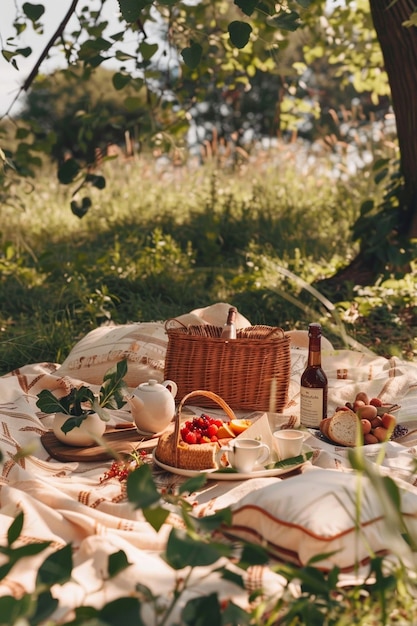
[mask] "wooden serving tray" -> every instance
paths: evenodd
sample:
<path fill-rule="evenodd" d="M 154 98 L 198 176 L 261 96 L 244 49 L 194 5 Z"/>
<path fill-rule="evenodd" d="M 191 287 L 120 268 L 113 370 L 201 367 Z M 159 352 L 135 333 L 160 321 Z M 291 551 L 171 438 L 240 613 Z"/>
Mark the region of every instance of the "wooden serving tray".
<path fill-rule="evenodd" d="M 41 435 L 41 443 L 49 454 L 55 459 L 62 462 L 71 462 L 75 461 L 90 462 L 113 460 L 115 456 L 114 452 L 121 454 L 130 454 L 134 449 L 141 450 L 152 450 L 157 444 L 159 435 L 140 435 L 135 427 L 121 428 L 107 427 L 103 437 L 104 445 L 95 445 L 84 447 L 80 447 L 70 446 L 60 442 L 51 430 Z"/>

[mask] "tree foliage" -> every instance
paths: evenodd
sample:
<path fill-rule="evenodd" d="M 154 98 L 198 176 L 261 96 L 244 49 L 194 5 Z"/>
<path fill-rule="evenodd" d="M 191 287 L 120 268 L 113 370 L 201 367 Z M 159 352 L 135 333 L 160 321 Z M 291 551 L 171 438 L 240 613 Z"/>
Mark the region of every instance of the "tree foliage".
<path fill-rule="evenodd" d="M 297 109 L 297 87 L 325 57 L 333 67 L 341 88 L 370 93 L 371 105 L 390 95 L 390 88 L 384 68 L 385 59 L 377 38 L 367 0 L 328 2 L 324 0 L 291 0 L 276 2 L 269 0 L 205 0 L 190 3 L 177 0 L 119 0 L 118 28 L 105 18 L 104 10 L 113 0 L 102 0 L 83 6 L 79 0 L 72 1 L 57 30 L 47 43 L 22 87 L 31 103 L 53 77 L 38 77 L 43 62 L 52 49 L 59 48 L 67 66 L 58 80 L 69 90 L 75 77 L 83 85 L 94 86 L 94 76 L 107 67 L 113 72 L 112 87 L 120 93 L 125 114 L 113 108 L 114 100 L 108 93 L 95 102 L 74 95 L 68 116 L 77 120 L 75 136 L 71 134 L 71 155 L 58 170 L 60 182 L 75 185 L 76 192 L 90 184 L 103 185 L 90 175 L 97 147 L 102 147 L 120 127 L 139 129 L 140 139 L 149 138 L 160 150 L 185 149 L 185 134 L 196 106 L 215 91 L 226 99 L 239 94 L 239 107 L 255 85 L 273 78 L 277 86 L 277 108 L 271 117 L 282 126 L 291 124 L 291 113 Z M 33 175 L 41 153 L 50 153 L 59 160 L 68 141 L 63 128 L 59 141 L 48 117 L 48 107 L 42 102 L 43 123 L 23 115 L 24 127 L 18 127 L 18 147 L 14 154 L 5 151 L 2 161 L 6 168 L 12 161 L 19 172 Z M 14 25 L 15 35 L 2 44 L 2 56 L 17 69 L 21 60 L 33 54 L 30 47 L 18 45 L 25 30 L 32 28 L 40 37 L 47 9 L 46 4 L 18 3 Z M 385 1 L 381 17 L 389 25 L 390 13 L 401 7 L 402 26 L 412 44 L 416 38 L 416 14 L 408 0 Z M 397 225 L 417 223 L 414 182 L 408 186 L 409 163 L 403 159 L 401 170 L 406 176 L 408 218 Z M 301 45 L 303 57 L 289 65 L 287 52 L 295 32 L 302 33 Z M 90 199 L 85 197 L 71 206 L 81 215 L 89 208 Z M 400 77 L 404 71 L 398 55 L 395 64 Z M 384 44 L 402 49 L 398 39 Z M 417 91 L 412 71 L 410 91 Z M 407 113 L 400 109 L 401 121 L 407 123 Z M 292 78 L 283 81 L 283 67 Z M 408 153 L 399 138 L 403 155 Z"/>
<path fill-rule="evenodd" d="M 57 70 L 51 74 L 38 76 L 26 98 L 23 109 L 19 114 L 19 119 L 29 125 L 34 119 L 33 132 L 38 141 L 51 134 L 55 135 L 50 154 L 60 165 L 70 156 L 87 167 L 95 163 L 98 151 L 104 151 L 109 144 L 124 145 L 126 132 L 133 137 L 150 132 L 151 124 L 143 88 L 136 92 L 132 87 L 127 87 L 123 97 L 113 86 L 114 72 L 99 66 L 94 70 L 77 65 L 63 70 Z"/>
<path fill-rule="evenodd" d="M 276 86 L 275 101 L 265 110 L 266 118 L 279 119 L 282 131 L 291 124 L 287 115 L 276 115 L 277 104 L 286 98 L 293 100 L 292 90 L 298 79 L 323 52 L 323 46 L 334 49 L 332 61 L 337 67 L 336 76 L 347 85 L 356 68 L 365 65 L 364 59 L 369 53 L 369 45 L 360 50 L 360 42 L 370 31 L 346 12 L 336 8 L 330 16 L 340 25 L 335 27 L 323 13 L 325 2 L 317 0 L 302 0 L 278 3 L 267 1 L 245 0 L 189 3 L 167 0 L 160 2 L 120 0 L 120 31 L 114 32 L 103 15 L 103 8 L 113 0 L 101 0 L 93 8 L 81 7 L 79 0 L 73 0 L 61 24 L 49 42 L 21 89 L 28 93 L 25 120 L 41 117 L 42 131 L 52 131 L 53 114 L 50 107 L 59 106 L 58 89 L 63 89 L 64 101 L 71 97 L 67 121 L 77 119 L 76 133 L 71 128 L 71 138 L 80 135 L 80 143 L 84 144 L 84 163 L 90 164 L 94 156 L 93 144 L 98 142 L 97 135 L 101 132 L 103 144 L 106 140 L 107 129 L 102 127 L 105 120 L 94 120 L 107 116 L 104 104 L 113 99 L 107 86 L 107 96 L 90 100 L 87 107 L 84 98 L 75 98 L 81 92 L 102 94 L 104 89 L 98 89 L 94 76 L 111 61 L 113 75 L 112 84 L 121 94 L 124 106 L 130 113 L 126 120 L 126 128 L 138 116 L 141 136 L 155 136 L 163 149 L 175 142 L 180 145 L 196 103 L 206 101 L 214 91 L 220 95 L 218 106 L 236 98 L 246 107 L 255 84 Z M 23 32 L 30 27 L 40 34 L 47 9 L 42 5 L 23 4 L 14 24 L 16 35 L 3 49 L 3 56 L 17 68 L 21 56 L 31 55 L 31 49 L 18 47 L 17 43 Z M 36 80 L 43 59 L 54 46 L 60 46 L 69 69 L 50 77 L 41 76 Z M 297 44 L 300 53 L 305 52 L 305 62 L 294 64 L 288 52 L 291 48 L 294 31 L 307 33 Z M 370 79 L 365 86 L 363 77 L 361 87 L 373 92 L 377 87 Z M 147 124 L 140 119 L 145 99 L 147 108 Z M 107 124 L 115 126 L 110 110 Z M 73 27 L 71 17 L 77 16 L 78 24 Z M 39 129 L 35 129 L 35 137 L 39 141 Z M 75 177 L 81 169 L 74 167 Z M 354 49 L 355 59 L 348 53 Z M 289 82 L 282 77 L 293 76 Z M 297 109 L 288 105 L 286 111 Z M 38 147 L 34 140 L 33 149 Z"/>

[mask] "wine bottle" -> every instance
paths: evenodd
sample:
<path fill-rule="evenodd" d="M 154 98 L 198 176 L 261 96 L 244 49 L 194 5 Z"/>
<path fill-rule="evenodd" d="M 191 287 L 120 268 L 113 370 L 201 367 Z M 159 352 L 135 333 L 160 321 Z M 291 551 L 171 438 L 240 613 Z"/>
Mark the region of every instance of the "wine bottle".
<path fill-rule="evenodd" d="M 313 323 L 309 325 L 309 344 L 307 365 L 301 377 L 300 398 L 300 422 L 302 426 L 313 428 L 319 428 L 321 420 L 327 417 L 327 405 L 328 383 L 327 377 L 321 365 L 321 325 L 317 323 Z"/>
<path fill-rule="evenodd" d="M 228 313 L 227 320 L 224 326 L 221 334 L 221 338 L 225 339 L 230 340 L 236 339 L 236 317 L 237 311 L 236 307 L 230 307 Z"/>

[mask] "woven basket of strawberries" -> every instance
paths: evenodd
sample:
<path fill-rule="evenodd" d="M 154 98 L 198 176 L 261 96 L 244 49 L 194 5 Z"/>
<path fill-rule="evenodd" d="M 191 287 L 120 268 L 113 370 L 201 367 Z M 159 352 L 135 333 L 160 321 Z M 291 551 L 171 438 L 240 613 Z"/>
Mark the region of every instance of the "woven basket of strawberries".
<path fill-rule="evenodd" d="M 191 470 L 217 469 L 216 456 L 220 448 L 232 438 L 237 436 L 251 426 L 252 422 L 246 419 L 238 419 L 229 405 L 219 396 L 213 392 L 205 390 L 196 390 L 185 395 L 178 406 L 173 428 L 163 433 L 159 438 L 155 453 L 157 460 L 172 467 Z M 198 396 L 208 398 L 219 406 L 224 412 L 226 416 L 225 420 L 218 418 L 211 417 L 205 413 L 185 421 L 182 414 L 185 403 Z"/>

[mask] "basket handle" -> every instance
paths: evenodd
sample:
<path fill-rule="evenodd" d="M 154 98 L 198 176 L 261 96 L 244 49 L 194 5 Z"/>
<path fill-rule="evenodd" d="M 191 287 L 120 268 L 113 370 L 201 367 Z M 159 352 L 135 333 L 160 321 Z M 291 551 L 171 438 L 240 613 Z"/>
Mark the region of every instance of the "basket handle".
<path fill-rule="evenodd" d="M 232 409 L 222 398 L 212 391 L 204 390 L 197 390 L 190 392 L 184 396 L 178 406 L 175 418 L 174 438 L 175 454 L 175 464 L 178 465 L 178 449 L 180 429 L 181 419 L 181 413 L 184 405 L 191 397 L 198 396 L 205 396 L 219 405 L 224 411 L 230 420 L 236 419 L 236 416 Z"/>
<path fill-rule="evenodd" d="M 270 338 L 277 333 L 279 333 L 281 337 L 282 338 L 286 336 L 284 331 L 283 329 L 279 327 L 274 327 L 265 337 L 265 339 L 269 339 Z"/>

